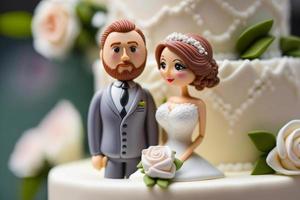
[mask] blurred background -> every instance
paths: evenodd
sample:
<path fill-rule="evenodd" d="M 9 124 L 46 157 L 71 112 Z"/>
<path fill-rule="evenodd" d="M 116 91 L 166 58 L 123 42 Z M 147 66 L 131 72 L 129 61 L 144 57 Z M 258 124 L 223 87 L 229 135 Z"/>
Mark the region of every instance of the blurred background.
<path fill-rule="evenodd" d="M 66 59 L 59 61 L 51 61 L 42 56 L 35 51 L 32 44 L 32 39 L 12 39 L 8 37 L 0 36 L 0 138 L 0 163 L 0 199 L 20 199 L 20 194 L 23 182 L 21 179 L 15 177 L 8 168 L 8 163 L 10 155 L 14 148 L 16 142 L 23 132 L 29 128 L 38 126 L 41 120 L 57 103 L 61 99 L 67 99 L 74 105 L 79 112 L 83 121 L 84 133 L 86 132 L 86 119 L 89 103 L 93 93 L 93 87 L 92 62 L 80 51 L 74 51 Z M 25 10 L 32 13 L 39 1 L 37 0 L 28 0 L 24 1 L 16 0 L 0 0 L 0 13 L 17 10 Z M 291 22 L 292 26 L 291 33 L 295 35 L 300 35 L 300 1 L 296 0 L 292 0 L 291 13 Z M 46 181 L 44 178 L 43 185 L 39 190 L 36 199 L 46 199 Z M 84 138 L 84 146 L 85 154 L 88 155 L 86 137 Z"/>

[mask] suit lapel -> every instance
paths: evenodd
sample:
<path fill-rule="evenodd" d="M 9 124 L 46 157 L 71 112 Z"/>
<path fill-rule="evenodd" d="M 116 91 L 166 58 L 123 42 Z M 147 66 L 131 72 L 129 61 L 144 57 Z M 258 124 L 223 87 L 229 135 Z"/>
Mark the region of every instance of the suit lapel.
<path fill-rule="evenodd" d="M 120 117 L 120 115 L 117 109 L 117 108 L 114 103 L 111 95 L 111 88 L 113 84 L 113 83 L 107 88 L 106 92 L 106 96 L 105 94 L 106 98 L 104 99 L 106 99 L 106 103 L 108 104 L 110 108 L 114 113 Z"/>
<path fill-rule="evenodd" d="M 137 86 L 136 84 L 137 89 L 133 102 L 130 107 L 128 113 L 127 111 L 127 115 L 123 118 L 126 118 L 134 112 L 139 102 L 142 95 L 142 90 L 140 86 L 139 85 L 138 83 Z"/>

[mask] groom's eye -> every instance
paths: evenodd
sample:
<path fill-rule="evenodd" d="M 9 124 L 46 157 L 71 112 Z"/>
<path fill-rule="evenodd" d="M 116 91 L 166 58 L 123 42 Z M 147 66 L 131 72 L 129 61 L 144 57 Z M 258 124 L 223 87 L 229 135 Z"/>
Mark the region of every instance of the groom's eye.
<path fill-rule="evenodd" d="M 119 47 L 114 47 L 113 50 L 115 53 L 119 53 L 120 49 Z"/>
<path fill-rule="evenodd" d="M 180 63 L 175 63 L 175 68 L 178 72 L 179 71 L 186 69 L 186 67 Z"/>
<path fill-rule="evenodd" d="M 131 46 L 130 49 L 131 52 L 134 53 L 136 52 L 136 47 L 135 46 Z"/>
<path fill-rule="evenodd" d="M 165 69 L 166 67 L 166 63 L 165 62 L 161 62 L 160 65 L 160 69 Z"/>

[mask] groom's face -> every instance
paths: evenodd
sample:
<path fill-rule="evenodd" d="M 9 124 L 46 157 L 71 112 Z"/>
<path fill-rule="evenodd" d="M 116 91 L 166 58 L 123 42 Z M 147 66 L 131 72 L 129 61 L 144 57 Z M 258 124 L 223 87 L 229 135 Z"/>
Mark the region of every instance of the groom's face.
<path fill-rule="evenodd" d="M 106 39 L 102 51 L 100 52 L 100 56 L 102 59 L 103 64 L 106 71 L 110 76 L 119 80 L 132 80 L 140 75 L 144 69 L 146 61 L 147 53 L 146 49 L 145 44 L 141 36 L 134 30 L 126 33 L 114 32 L 110 33 Z"/>

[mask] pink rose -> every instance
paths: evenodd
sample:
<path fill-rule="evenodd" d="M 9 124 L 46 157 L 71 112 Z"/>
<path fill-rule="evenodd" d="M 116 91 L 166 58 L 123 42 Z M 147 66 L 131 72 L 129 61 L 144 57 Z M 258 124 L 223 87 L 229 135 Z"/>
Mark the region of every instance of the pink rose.
<path fill-rule="evenodd" d="M 42 0 L 38 5 L 35 11 L 32 23 L 32 29 L 34 41 L 34 46 L 37 52 L 48 58 L 59 58 L 65 56 L 69 51 L 73 45 L 80 31 L 79 24 L 75 11 L 75 3 L 70 1 L 56 0 Z"/>

